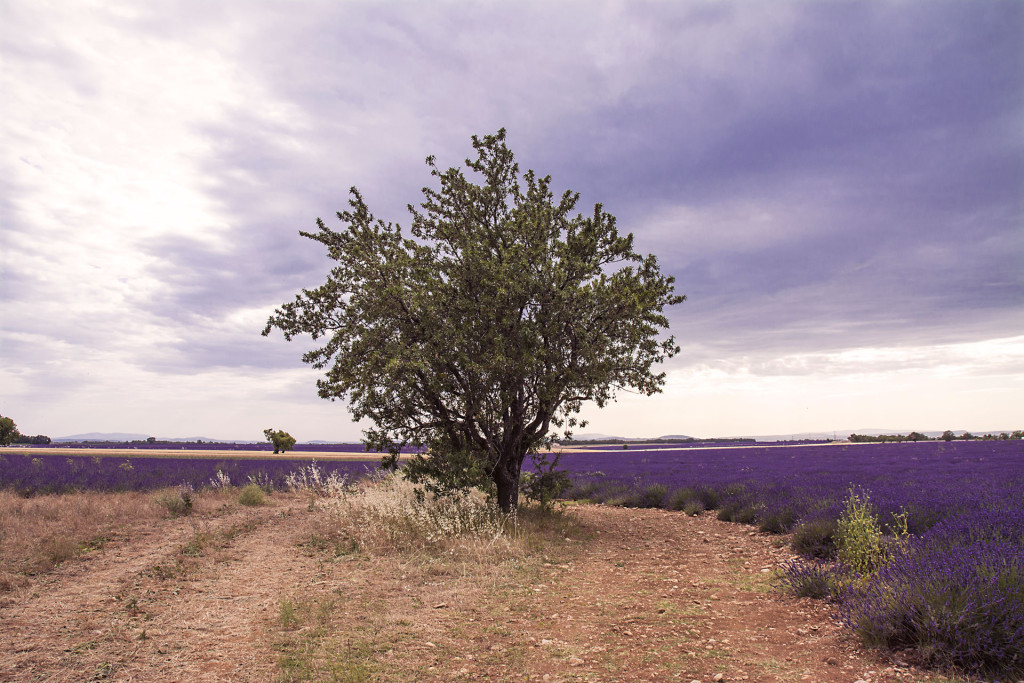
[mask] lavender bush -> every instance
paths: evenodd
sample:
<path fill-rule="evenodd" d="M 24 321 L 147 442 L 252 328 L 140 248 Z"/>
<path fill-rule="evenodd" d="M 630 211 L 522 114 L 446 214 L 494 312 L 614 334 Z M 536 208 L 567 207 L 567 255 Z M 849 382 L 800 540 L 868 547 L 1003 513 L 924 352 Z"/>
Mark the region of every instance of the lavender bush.
<path fill-rule="evenodd" d="M 869 644 L 910 651 L 925 663 L 953 666 L 974 673 L 1024 673 L 1024 545 L 1004 541 L 975 541 L 922 538 L 913 549 L 878 569 L 863 586 L 850 588 L 839 607 L 843 623 L 857 633 Z"/>
<path fill-rule="evenodd" d="M 827 563 L 819 561 L 798 560 L 785 563 L 783 572 L 779 579 L 779 586 L 798 597 L 808 597 L 816 599 L 823 599 L 833 602 L 838 601 L 843 595 L 843 586 L 839 579 L 842 574 L 833 563 Z"/>

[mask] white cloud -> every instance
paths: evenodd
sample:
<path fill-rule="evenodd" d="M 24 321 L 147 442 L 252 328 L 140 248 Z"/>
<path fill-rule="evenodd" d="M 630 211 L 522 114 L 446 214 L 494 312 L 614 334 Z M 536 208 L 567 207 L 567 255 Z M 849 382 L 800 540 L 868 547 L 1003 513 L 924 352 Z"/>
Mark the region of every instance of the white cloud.
<path fill-rule="evenodd" d="M 218 2 L 40 2 L 5 4 L 0 29 L 4 115 L 0 121 L 0 260 L 3 294 L 0 304 L 0 409 L 61 423 L 34 428 L 42 432 L 170 430 L 191 418 L 211 436 L 240 436 L 268 413 L 281 414 L 312 435 L 314 413 L 334 439 L 352 434 L 341 406 L 319 407 L 311 371 L 298 367 L 302 346 L 258 337 L 267 313 L 301 287 L 316 285 L 329 265 L 317 248 L 294 234 L 344 206 L 346 188 L 358 184 L 378 216 L 397 221 L 428 179 L 420 161 L 434 153 L 442 166 L 459 163 L 469 152 L 468 137 L 506 126 L 518 158 L 620 215 L 642 251 L 656 252 L 691 300 L 672 312 L 674 331 L 690 355 L 668 364 L 673 380 L 666 395 L 639 403 L 630 397 L 598 417 L 644 433 L 686 431 L 684 417 L 701 414 L 706 435 L 863 414 L 885 404 L 895 414 L 914 416 L 947 394 L 963 415 L 996 415 L 1019 394 L 1019 337 L 1024 325 L 1021 306 L 1019 206 L 1019 76 L 1000 55 L 1017 52 L 994 19 L 919 3 L 887 3 L 869 8 L 840 5 L 696 3 L 670 5 L 517 3 L 437 4 Z M 901 398 L 871 401 L 871 386 Z"/>
<path fill-rule="evenodd" d="M 1024 336 L 968 343 L 913 347 L 853 348 L 835 352 L 752 356 L 702 363 L 669 371 L 664 393 L 651 397 L 621 394 L 619 402 L 604 410 L 588 409 L 584 415 L 604 433 L 635 437 L 680 433 L 705 437 L 779 434 L 834 430 L 878 429 L 911 430 L 967 429 L 978 432 L 1021 428 L 1019 405 L 1024 404 Z"/>

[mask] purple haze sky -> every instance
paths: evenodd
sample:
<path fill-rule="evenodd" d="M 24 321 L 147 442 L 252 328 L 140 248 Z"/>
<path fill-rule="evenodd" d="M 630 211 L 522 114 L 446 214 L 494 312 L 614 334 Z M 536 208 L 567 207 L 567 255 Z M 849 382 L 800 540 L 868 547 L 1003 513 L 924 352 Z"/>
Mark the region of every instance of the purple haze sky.
<path fill-rule="evenodd" d="M 626 395 L 605 411 L 585 410 L 593 431 L 630 436 L 677 434 L 724 436 L 870 428 L 996 430 L 1024 426 L 1024 3 L 991 1 L 598 3 L 594 2 L 46 2 L 15 0 L 0 8 L 2 103 L 0 111 L 0 414 L 12 416 L 24 432 L 55 436 L 91 431 L 258 440 L 265 427 L 284 428 L 301 440 L 359 438 L 344 406 L 315 397 L 316 372 L 299 362 L 304 345 L 258 334 L 270 312 L 302 287 L 320 283 L 330 263 L 315 244 L 296 234 L 345 206 L 347 188 L 357 185 L 376 215 L 407 225 L 405 207 L 430 180 L 422 160 L 432 153 L 445 168 L 470 154 L 469 136 L 505 128 L 521 167 L 552 175 L 556 188 L 580 191 L 582 212 L 600 201 L 644 252 L 654 252 L 690 300 L 670 312 L 682 353 L 668 364 L 665 393 L 651 398 Z"/>

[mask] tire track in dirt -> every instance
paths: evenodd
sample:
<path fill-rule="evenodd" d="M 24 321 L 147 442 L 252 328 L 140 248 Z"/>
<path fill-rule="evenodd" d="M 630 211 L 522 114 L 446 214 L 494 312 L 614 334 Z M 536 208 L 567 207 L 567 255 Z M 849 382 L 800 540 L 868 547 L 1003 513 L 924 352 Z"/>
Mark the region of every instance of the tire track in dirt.
<path fill-rule="evenodd" d="M 281 596 L 322 581 L 315 558 L 302 554 L 298 547 L 300 536 L 306 528 L 303 521 L 308 515 L 304 509 L 294 506 L 281 508 L 252 531 L 241 535 L 222 548 L 209 552 L 201 567 L 181 581 L 166 581 L 147 576 L 139 577 L 124 589 L 126 593 L 136 597 L 141 615 L 133 621 L 136 628 L 146 628 L 146 640 L 138 646 L 139 656 L 119 670 L 118 677 L 127 680 L 263 681 L 275 677 L 277 659 L 265 646 L 266 623 L 276 616 Z"/>
<path fill-rule="evenodd" d="M 229 614 L 250 617 L 248 600 L 260 593 L 254 587 L 273 589 L 265 574 L 272 568 L 260 565 L 276 552 L 277 537 L 290 538 L 293 517 L 277 507 L 242 508 L 208 519 L 175 518 L 135 533 L 127 543 L 111 543 L 103 550 L 71 561 L 9 597 L 0 617 L 0 681 L 47 680 L 53 681 L 112 680 L 245 680 L 225 673 L 219 653 L 236 654 L 229 643 L 251 641 L 250 629 L 237 629 Z M 197 556 L 183 556 L 181 550 L 192 543 Z M 264 680 L 268 673 L 265 665 L 256 680 Z"/>

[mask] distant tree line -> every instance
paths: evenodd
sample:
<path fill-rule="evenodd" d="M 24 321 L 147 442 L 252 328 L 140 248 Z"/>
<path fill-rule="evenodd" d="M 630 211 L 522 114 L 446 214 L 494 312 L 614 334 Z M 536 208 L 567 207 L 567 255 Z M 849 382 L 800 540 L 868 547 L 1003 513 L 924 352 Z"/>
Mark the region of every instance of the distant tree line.
<path fill-rule="evenodd" d="M 12 444 L 36 444 L 43 445 L 51 443 L 50 437 L 43 435 L 30 436 L 21 434 L 12 418 L 0 415 L 0 446 Z"/>
<path fill-rule="evenodd" d="M 1018 430 L 1011 432 L 1002 432 L 998 434 L 989 433 L 982 436 L 977 436 L 965 431 L 959 435 L 950 430 L 946 430 L 942 435 L 933 439 L 916 431 L 906 435 L 901 434 L 889 435 L 868 435 L 850 434 L 849 441 L 853 443 L 921 441 L 938 440 L 948 441 L 959 440 L 997 440 L 1024 439 L 1024 430 Z"/>
<path fill-rule="evenodd" d="M 707 443 L 757 443 L 755 438 L 691 438 L 682 439 L 654 439 L 628 440 L 620 438 L 594 439 L 575 440 L 575 439 L 562 440 L 558 442 L 562 445 L 576 444 L 595 445 L 620 445 L 661 444 L 684 444 Z"/>
<path fill-rule="evenodd" d="M 31 436 L 19 434 L 12 443 L 17 444 L 40 445 L 49 445 L 52 441 L 50 437 L 45 435 L 39 435 Z"/>

